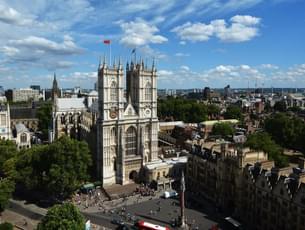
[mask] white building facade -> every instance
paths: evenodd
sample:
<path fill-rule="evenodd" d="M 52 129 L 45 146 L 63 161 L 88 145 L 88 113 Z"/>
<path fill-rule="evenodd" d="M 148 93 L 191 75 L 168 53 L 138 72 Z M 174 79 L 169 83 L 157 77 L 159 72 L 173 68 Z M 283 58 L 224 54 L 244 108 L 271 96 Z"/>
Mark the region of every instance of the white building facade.
<path fill-rule="evenodd" d="M 0 105 L 0 138 L 6 140 L 10 140 L 12 137 L 10 121 L 10 113 L 9 104 L 5 105 Z"/>
<path fill-rule="evenodd" d="M 132 62 L 126 66 L 126 80 L 127 86 L 126 99 L 124 95 L 124 71 L 120 62 L 118 65 L 109 66 L 104 62 L 99 66 L 98 73 L 98 91 L 99 117 L 97 121 L 97 172 L 104 186 L 116 184 L 126 184 L 138 180 L 144 166 L 159 160 L 158 157 L 158 129 L 157 106 L 157 75 L 154 63 L 151 68 L 145 67 L 143 61 L 136 64 Z"/>

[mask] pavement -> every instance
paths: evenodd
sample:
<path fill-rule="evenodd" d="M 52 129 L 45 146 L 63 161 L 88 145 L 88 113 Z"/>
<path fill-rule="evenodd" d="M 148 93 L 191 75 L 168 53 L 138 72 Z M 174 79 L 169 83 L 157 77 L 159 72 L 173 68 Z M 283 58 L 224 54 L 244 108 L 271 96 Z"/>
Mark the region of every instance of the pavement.
<path fill-rule="evenodd" d="M 39 221 L 34 219 L 29 218 L 11 210 L 8 209 L 1 213 L 0 219 L 0 223 L 4 222 L 8 222 L 14 225 L 16 230 L 17 229 L 32 230 L 36 229 L 36 227 Z"/>

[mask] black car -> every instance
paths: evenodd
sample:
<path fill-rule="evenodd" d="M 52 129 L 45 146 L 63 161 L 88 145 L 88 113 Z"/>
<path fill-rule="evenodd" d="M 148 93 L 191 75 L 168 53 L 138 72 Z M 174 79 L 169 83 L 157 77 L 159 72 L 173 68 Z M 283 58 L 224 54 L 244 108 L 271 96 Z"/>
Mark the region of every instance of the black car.
<path fill-rule="evenodd" d="M 129 230 L 129 227 L 127 225 L 123 224 L 120 225 L 115 229 L 120 230 Z"/>
<path fill-rule="evenodd" d="M 112 219 L 111 222 L 112 224 L 121 225 L 119 226 L 124 225 L 126 224 L 121 220 L 119 219 Z"/>

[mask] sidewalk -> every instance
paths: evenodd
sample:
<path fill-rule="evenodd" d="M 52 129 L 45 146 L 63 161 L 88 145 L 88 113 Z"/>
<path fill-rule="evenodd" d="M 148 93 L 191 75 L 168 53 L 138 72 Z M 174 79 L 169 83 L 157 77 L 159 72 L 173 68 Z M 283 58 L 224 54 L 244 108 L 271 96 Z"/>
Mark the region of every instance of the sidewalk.
<path fill-rule="evenodd" d="M 90 206 L 86 208 L 83 204 L 75 204 L 82 212 L 89 213 L 94 213 L 104 211 L 104 210 L 108 212 L 109 211 L 113 209 L 114 209 L 127 206 L 144 202 L 149 200 L 153 200 L 159 198 L 164 192 L 165 191 L 160 191 L 156 193 L 155 196 L 142 196 L 138 194 L 133 196 L 130 196 L 126 198 L 121 198 L 114 200 L 108 201 L 104 201 L 100 208 L 96 203 L 96 206 Z"/>
<path fill-rule="evenodd" d="M 11 210 L 8 210 L 8 209 L 3 212 L 2 213 L 0 219 L 0 223 L 7 222 L 8 222 L 14 225 L 16 227 L 13 229 L 21 229 L 28 230 L 32 230 L 36 229 L 37 225 L 39 222 L 38 220 L 34 220 Z"/>

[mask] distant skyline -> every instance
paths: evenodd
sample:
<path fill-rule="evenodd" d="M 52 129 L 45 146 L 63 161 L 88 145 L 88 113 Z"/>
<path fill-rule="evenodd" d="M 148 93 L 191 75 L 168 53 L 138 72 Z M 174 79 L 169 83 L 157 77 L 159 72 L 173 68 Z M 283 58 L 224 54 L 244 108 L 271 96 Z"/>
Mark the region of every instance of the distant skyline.
<path fill-rule="evenodd" d="M 91 0 L 31 0 L 27 1 L 13 0 L 0 0 L 0 85 L 6 88 L 23 88 L 38 84 L 45 88 L 51 88 L 54 71 L 60 87 L 71 88 L 78 86 L 92 89 L 97 79 L 98 60 L 106 54 L 109 63 L 109 45 L 103 44 L 104 40 L 111 40 L 112 59 L 120 57 L 124 65 L 134 56 L 130 52 L 136 47 L 136 56 L 151 64 L 153 58 L 155 58 L 158 71 L 158 88 L 203 88 L 207 86 L 214 88 L 222 88 L 229 84 L 234 88 L 261 87 L 290 88 L 301 88 L 305 86 L 305 1 L 299 0 L 179 0 L 113 0 L 109 1 Z"/>

